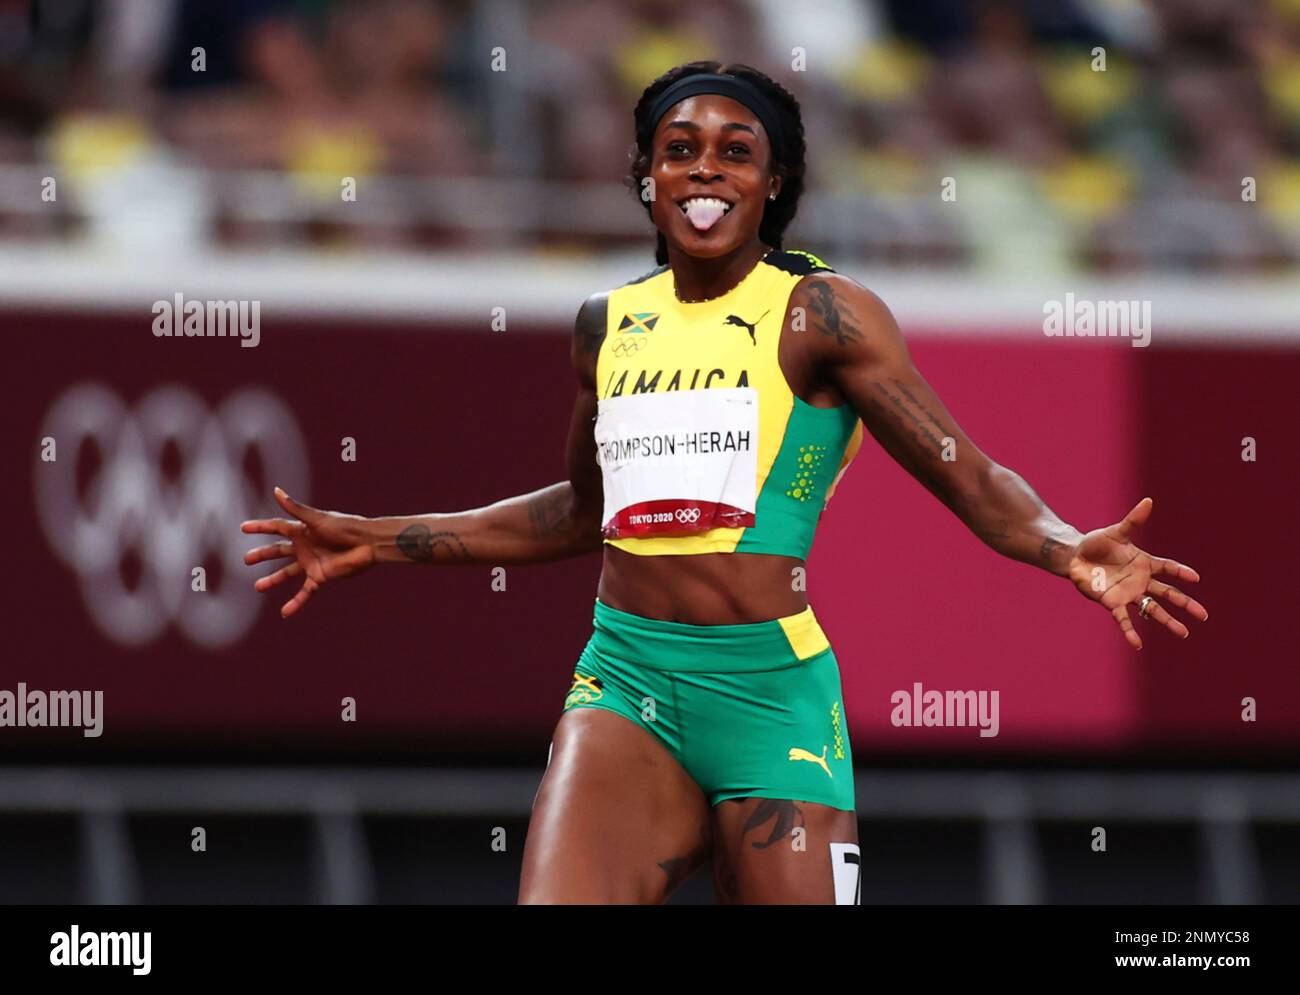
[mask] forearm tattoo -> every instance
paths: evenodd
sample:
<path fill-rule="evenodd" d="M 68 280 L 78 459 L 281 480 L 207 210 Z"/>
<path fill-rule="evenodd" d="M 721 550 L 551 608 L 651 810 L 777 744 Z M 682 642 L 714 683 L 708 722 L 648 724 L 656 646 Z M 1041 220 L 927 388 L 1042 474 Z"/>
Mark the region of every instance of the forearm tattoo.
<path fill-rule="evenodd" d="M 548 491 L 528 501 L 528 508 L 533 534 L 538 539 L 570 534 L 573 530 L 573 523 L 568 499 L 563 491 Z"/>
<path fill-rule="evenodd" d="M 461 561 L 470 559 L 470 553 L 457 534 L 452 531 L 433 532 L 424 524 L 414 524 L 403 529 L 396 539 L 396 546 L 402 554 L 414 562 Z"/>
<path fill-rule="evenodd" d="M 1046 563 L 1050 563 L 1053 555 L 1056 550 L 1064 546 L 1065 544 L 1049 537 L 1045 539 L 1039 552 L 1040 558 Z"/>

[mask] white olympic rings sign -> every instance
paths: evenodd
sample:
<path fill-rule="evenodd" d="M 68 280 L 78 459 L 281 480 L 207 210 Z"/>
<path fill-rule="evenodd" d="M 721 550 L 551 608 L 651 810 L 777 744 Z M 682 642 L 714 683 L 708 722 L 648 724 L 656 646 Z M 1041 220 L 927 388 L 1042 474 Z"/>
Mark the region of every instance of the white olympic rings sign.
<path fill-rule="evenodd" d="M 291 410 L 271 392 L 248 388 L 232 394 L 213 412 L 193 390 L 175 385 L 159 386 L 129 410 L 115 391 L 103 385 L 87 383 L 65 389 L 47 413 L 39 436 L 54 438 L 57 458 L 47 463 L 38 457 L 34 472 L 38 516 L 52 549 L 79 577 L 83 599 L 94 622 L 112 640 L 135 647 L 158 637 L 171 621 L 195 644 L 216 649 L 239 640 L 252 625 L 260 603 L 242 554 L 266 540 L 239 532 L 240 521 L 278 510 L 267 496 L 255 492 L 247 468 L 249 454 L 257 455 L 269 480 L 296 494 L 307 494 L 308 478 L 305 442 Z M 222 571 L 219 587 L 196 593 L 191 587 L 192 570 L 215 557 Z M 95 444 L 101 464 L 83 488 L 78 487 L 78 466 L 87 443 Z M 129 587 L 121 574 L 125 558 L 134 554 L 140 565 L 139 583 Z"/>
<path fill-rule="evenodd" d="M 677 509 L 675 513 L 677 521 L 684 524 L 698 522 L 701 515 L 700 508 L 685 508 Z"/>

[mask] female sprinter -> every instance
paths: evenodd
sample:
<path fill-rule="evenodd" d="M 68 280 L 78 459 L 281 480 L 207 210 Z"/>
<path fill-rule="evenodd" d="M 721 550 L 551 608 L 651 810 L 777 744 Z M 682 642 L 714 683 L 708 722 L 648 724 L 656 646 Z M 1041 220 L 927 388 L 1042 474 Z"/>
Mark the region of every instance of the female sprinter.
<path fill-rule="evenodd" d="M 314 509 L 275 492 L 289 518 L 246 522 L 243 529 L 282 537 L 247 554 L 246 563 L 289 557 L 293 561 L 255 583 L 260 592 L 303 574 L 302 588 L 281 608 L 287 618 L 323 584 L 383 562 L 533 564 L 603 550 L 592 637 L 577 663 L 530 820 L 518 898 L 521 903 L 657 903 L 710 858 L 719 902 L 857 904 L 860 892 L 852 759 L 836 658 L 805 597 L 802 568 L 822 509 L 867 428 L 879 444 L 995 551 L 1066 579 L 1110 612 L 1135 650 L 1143 645 L 1128 609 L 1184 638 L 1189 632 L 1155 598 L 1205 620 L 1206 609 L 1157 576 L 1196 582 L 1193 569 L 1137 549 L 1129 535 L 1152 511 L 1145 498 L 1121 522 L 1083 534 L 1057 517 L 1019 475 L 987 458 L 965 434 L 913 365 L 891 313 L 875 295 L 807 253 L 781 249 L 803 188 L 805 146 L 799 107 L 790 92 L 751 67 L 699 61 L 673 69 L 649 85 L 635 109 L 636 149 L 630 177 L 658 232 L 657 270 L 583 303 L 570 349 L 579 384 L 568 437 L 568 481 L 465 512 L 370 519 Z"/>

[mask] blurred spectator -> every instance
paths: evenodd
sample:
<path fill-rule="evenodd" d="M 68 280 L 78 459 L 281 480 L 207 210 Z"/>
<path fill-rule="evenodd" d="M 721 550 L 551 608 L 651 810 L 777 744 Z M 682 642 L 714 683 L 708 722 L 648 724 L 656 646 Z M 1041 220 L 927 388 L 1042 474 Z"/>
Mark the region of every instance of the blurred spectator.
<path fill-rule="evenodd" d="M 99 230 L 129 221 L 122 183 L 165 191 L 183 230 L 244 242 L 323 241 L 373 245 L 572 244 L 588 251 L 644 236 L 645 220 L 622 199 L 604 200 L 625 176 L 632 142 L 632 110 L 644 87 L 675 63 L 711 58 L 756 65 L 796 93 L 803 107 L 809 151 L 809 197 L 796 225 L 842 252 L 899 263 L 1126 266 L 1237 269 L 1294 265 L 1300 252 L 1300 0 L 822 0 L 793 6 L 774 0 L 636 0 L 610 5 L 571 0 L 223 0 L 0 0 L 0 160 L 67 178 L 74 194 L 55 209 L 33 208 L 27 175 L 0 176 L 0 231 L 56 238 L 74 218 Z M 538 201 L 543 191 L 482 180 L 591 184 L 565 211 Z M 964 192 L 951 204 L 937 193 L 950 176 Z M 345 177 L 365 193 L 350 203 L 339 195 Z M 110 190 L 120 200 L 116 212 L 90 202 Z"/>

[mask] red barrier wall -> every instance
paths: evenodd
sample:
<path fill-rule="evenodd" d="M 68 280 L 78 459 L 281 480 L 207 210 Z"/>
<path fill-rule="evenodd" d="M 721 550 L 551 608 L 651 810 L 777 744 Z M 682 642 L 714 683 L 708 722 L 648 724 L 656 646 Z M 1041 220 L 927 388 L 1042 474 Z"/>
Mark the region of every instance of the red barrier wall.
<path fill-rule="evenodd" d="M 5 314 L 3 453 L 11 470 L 1 506 L 12 529 L 7 603 L 13 610 L 0 688 L 103 689 L 105 735 L 85 741 L 73 730 L 0 730 L 0 748 L 234 745 L 266 751 L 302 747 L 451 749 L 468 754 L 542 747 L 559 712 L 573 664 L 589 633 L 599 558 L 508 570 L 506 592 L 493 592 L 488 567 L 388 567 L 321 591 L 298 618 L 279 620 L 280 594 L 268 596 L 247 633 L 223 649 L 204 649 L 174 622 L 134 649 L 115 644 L 91 619 L 77 572 L 60 560 L 36 510 L 39 439 L 51 406 L 73 383 L 100 382 L 131 406 L 165 383 L 186 386 L 212 411 L 239 391 L 255 386 L 285 404 L 302 433 L 311 503 L 366 515 L 464 509 L 562 480 L 564 439 L 573 385 L 564 333 L 443 331 L 360 324 L 307 325 L 263 314 L 261 345 L 250 350 L 229 339 L 156 340 L 146 305 L 139 318 Z M 809 597 L 838 651 L 853 742 L 869 751 L 1123 751 L 1142 746 L 1240 752 L 1294 750 L 1300 743 L 1300 688 L 1289 624 L 1294 588 L 1296 461 L 1286 436 L 1297 422 L 1300 352 L 1131 346 L 1125 341 L 929 337 L 910 329 L 917 362 L 966 430 L 990 455 L 1023 474 L 1063 517 L 1085 530 L 1115 521 L 1146 493 L 1157 503 L 1139 544 L 1195 565 L 1206 579 L 1195 592 L 1212 614 L 1185 644 L 1152 630 L 1141 655 L 1128 649 L 1112 620 L 1063 581 L 993 554 L 868 439 L 827 511 L 809 566 Z M 926 689 L 999 691 L 1000 733 L 981 739 L 974 729 L 894 728 L 889 695 L 916 682 Z M 226 476 L 247 474 L 261 505 L 226 509 L 232 529 L 243 517 L 274 513 L 269 494 L 283 467 L 259 474 L 254 457 L 239 457 Z M 243 568 L 209 585 L 248 584 L 262 569 Z M 1259 439 L 1259 461 L 1242 463 L 1240 439 Z M 356 698 L 358 722 L 339 721 L 342 697 Z M 1245 695 L 1258 699 L 1258 722 L 1239 720 Z M 342 438 L 356 439 L 357 461 L 340 460 Z M 97 473 L 92 459 L 77 472 L 83 487 Z M 161 466 L 162 491 L 177 467 Z"/>

